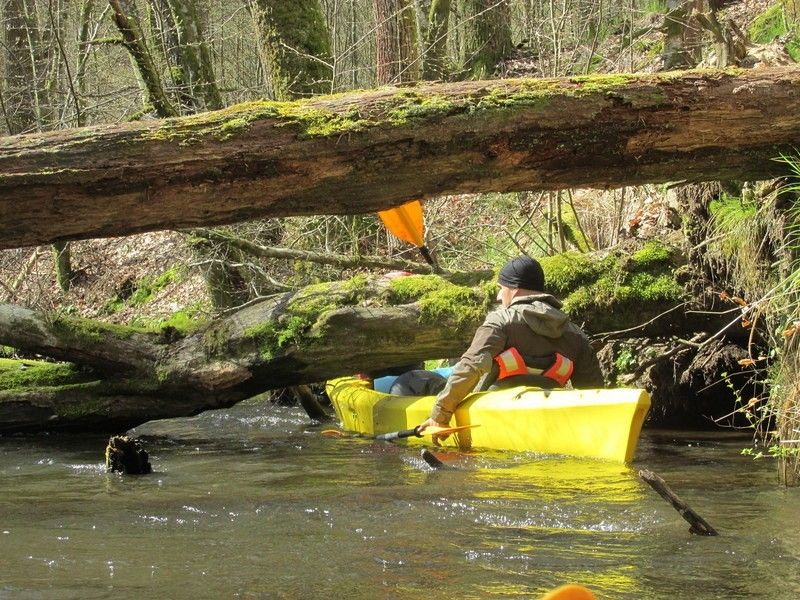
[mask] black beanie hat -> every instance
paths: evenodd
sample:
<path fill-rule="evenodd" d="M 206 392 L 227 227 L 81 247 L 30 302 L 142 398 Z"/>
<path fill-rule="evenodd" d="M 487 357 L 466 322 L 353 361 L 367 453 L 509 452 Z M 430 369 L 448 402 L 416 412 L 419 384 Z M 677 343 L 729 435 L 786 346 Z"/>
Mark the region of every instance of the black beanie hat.
<path fill-rule="evenodd" d="M 545 279 L 544 274 L 541 266 L 538 261 L 527 256 L 522 255 L 515 258 L 506 263 L 500 271 L 498 279 L 499 284 L 511 288 L 521 288 L 531 290 L 540 291 L 544 291 Z"/>

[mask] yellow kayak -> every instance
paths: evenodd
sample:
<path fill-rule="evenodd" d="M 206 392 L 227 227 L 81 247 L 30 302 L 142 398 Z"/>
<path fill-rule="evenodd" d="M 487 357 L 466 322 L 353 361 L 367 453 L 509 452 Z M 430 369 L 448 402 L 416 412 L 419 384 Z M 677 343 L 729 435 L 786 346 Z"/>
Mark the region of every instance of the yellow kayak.
<path fill-rule="evenodd" d="M 650 406 L 650 399 L 646 390 L 621 388 L 609 389 L 575 390 L 568 389 L 546 390 L 528 387 L 517 387 L 501 390 L 473 393 L 457 408 L 452 426 L 478 425 L 452 435 L 443 442 L 443 446 L 456 446 L 461 449 L 478 448 L 533 452 L 595 458 L 628 463 L 634 456 L 642 425 Z M 370 382 L 351 377 L 330 380 L 325 388 L 344 429 L 371 436 L 413 428 L 429 417 L 435 396 L 416 397 L 392 395 L 374 390 Z"/>

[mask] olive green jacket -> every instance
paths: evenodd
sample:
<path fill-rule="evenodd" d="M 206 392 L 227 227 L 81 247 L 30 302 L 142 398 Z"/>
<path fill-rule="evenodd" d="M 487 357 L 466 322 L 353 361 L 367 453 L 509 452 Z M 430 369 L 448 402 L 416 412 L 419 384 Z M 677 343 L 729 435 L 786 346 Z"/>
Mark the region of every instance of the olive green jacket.
<path fill-rule="evenodd" d="M 568 316 L 560 310 L 562 304 L 550 294 L 536 293 L 530 295 L 514 298 L 509 306 L 490 313 L 476 332 L 469 348 L 455 366 L 431 413 L 431 418 L 440 423 L 447 423 L 455 409 L 483 378 L 491 372 L 495 356 L 512 346 L 518 350 L 527 364 L 533 366 L 558 352 L 575 362 L 571 381 L 575 388 L 590 388 L 603 387 L 604 382 L 598 359 L 585 333 L 570 321 Z"/>

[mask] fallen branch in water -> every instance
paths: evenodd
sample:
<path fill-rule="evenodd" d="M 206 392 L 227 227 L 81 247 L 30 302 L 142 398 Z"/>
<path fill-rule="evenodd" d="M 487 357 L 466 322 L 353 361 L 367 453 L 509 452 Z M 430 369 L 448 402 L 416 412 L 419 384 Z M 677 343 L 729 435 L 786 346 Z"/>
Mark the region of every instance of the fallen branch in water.
<path fill-rule="evenodd" d="M 689 532 L 698 535 L 715 536 L 719 533 L 692 509 L 670 489 L 664 480 L 659 476 L 648 470 L 640 470 L 638 475 L 646 482 L 668 502 L 675 508 L 678 512 L 691 526 Z"/>

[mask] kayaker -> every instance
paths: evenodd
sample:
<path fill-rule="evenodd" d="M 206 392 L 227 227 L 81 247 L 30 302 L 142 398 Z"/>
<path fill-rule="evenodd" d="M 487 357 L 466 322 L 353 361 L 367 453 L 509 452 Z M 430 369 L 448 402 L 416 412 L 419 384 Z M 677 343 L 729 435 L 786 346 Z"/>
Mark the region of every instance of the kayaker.
<path fill-rule="evenodd" d="M 502 388 L 512 385 L 535 385 L 541 387 L 563 387 L 569 379 L 575 388 L 603 388 L 604 382 L 598 359 L 585 333 L 560 310 L 562 303 L 553 296 L 544 292 L 545 278 L 540 262 L 527 256 L 518 256 L 504 265 L 499 274 L 498 281 L 500 288 L 497 299 L 503 307 L 490 313 L 476 332 L 469 348 L 454 367 L 445 387 L 439 394 L 429 418 L 421 424 L 422 428 L 435 425 L 446 427 L 457 406 L 480 384 L 479 389 L 487 389 L 491 383 Z"/>

